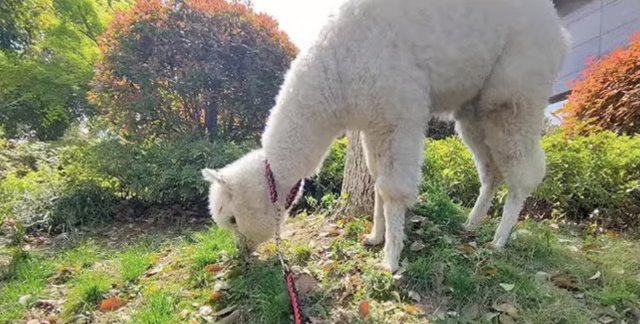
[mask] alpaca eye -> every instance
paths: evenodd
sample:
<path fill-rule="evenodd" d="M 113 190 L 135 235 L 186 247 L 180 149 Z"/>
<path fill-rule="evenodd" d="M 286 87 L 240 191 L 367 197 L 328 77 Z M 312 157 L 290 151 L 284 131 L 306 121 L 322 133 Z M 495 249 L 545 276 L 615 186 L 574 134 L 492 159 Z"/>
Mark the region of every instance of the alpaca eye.
<path fill-rule="evenodd" d="M 236 220 L 235 217 L 231 217 L 229 221 L 230 224 L 234 225 L 236 224 Z"/>

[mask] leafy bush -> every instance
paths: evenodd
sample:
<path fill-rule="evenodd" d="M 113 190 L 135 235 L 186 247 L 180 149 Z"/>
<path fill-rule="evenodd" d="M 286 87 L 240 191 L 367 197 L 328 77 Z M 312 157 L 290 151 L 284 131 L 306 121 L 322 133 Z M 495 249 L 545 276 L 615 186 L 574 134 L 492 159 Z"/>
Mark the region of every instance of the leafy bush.
<path fill-rule="evenodd" d="M 203 167 L 220 168 L 238 158 L 252 147 L 249 143 L 239 144 L 219 141 L 214 144 L 203 138 L 186 138 L 173 142 L 160 141 L 137 144 L 125 143 L 117 139 L 98 141 L 89 146 L 78 146 L 66 151 L 63 160 L 67 170 L 74 170 L 70 176 L 97 180 L 110 187 L 124 198 L 135 198 L 150 205 L 168 205 L 179 204 L 187 207 L 204 201 L 207 185 L 202 179 L 200 171 Z"/>
<path fill-rule="evenodd" d="M 135 203 L 140 207 L 180 205 L 184 208 L 204 207 L 207 185 L 201 178 L 200 170 L 205 166 L 219 168 L 234 160 L 251 148 L 251 144 L 239 144 L 220 142 L 214 144 L 202 138 L 185 138 L 175 142 L 150 142 L 139 144 L 125 143 L 105 132 L 100 135 L 75 133 L 56 143 L 26 142 L 13 145 L 1 155 L 11 157 L 8 170 L 5 176 L 0 178 L 0 218 L 12 218 L 29 227 L 51 230 L 63 230 L 77 225 L 106 221 L 118 214 L 120 205 L 130 209 L 127 203 Z"/>
<path fill-rule="evenodd" d="M 636 134 L 640 132 L 640 33 L 636 33 L 627 47 L 617 49 L 599 61 L 592 62 L 582 73 L 582 79 L 576 82 L 567 104 L 562 110 L 564 117 L 563 128 L 572 133 L 580 133 L 600 128 L 614 131 L 620 134 Z"/>
<path fill-rule="evenodd" d="M 343 173 L 347 151 L 347 139 L 345 137 L 334 142 L 327 156 L 319 173 L 309 181 L 305 182 L 305 200 L 298 204 L 298 208 L 306 208 L 317 209 L 326 208 L 330 202 L 331 198 L 340 196 L 342 185 Z"/>
<path fill-rule="evenodd" d="M 603 132 L 583 137 L 567 138 L 557 132 L 543 138 L 543 146 L 547 156 L 547 174 L 543 182 L 533 195 L 533 203 L 527 204 L 528 212 L 542 212 L 543 216 L 549 216 L 553 209 L 569 220 L 580 221 L 590 220 L 608 227 L 621 227 L 637 225 L 639 221 L 636 216 L 640 211 L 640 137 L 617 136 L 611 132 Z M 478 194 L 480 184 L 470 153 L 458 138 L 451 138 L 438 141 L 427 141 L 427 149 L 425 155 L 423 190 L 434 185 L 444 188 L 449 195 L 466 206 L 472 206 Z M 542 205 L 551 207 L 546 210 L 530 210 Z M 506 187 L 496 196 L 504 197 Z"/>
<path fill-rule="evenodd" d="M 584 137 L 565 138 L 559 133 L 546 137 L 542 143 L 547 155 L 547 175 L 544 182 L 535 193 L 536 198 L 551 204 L 569 218 L 580 221 L 590 218 L 608 227 L 613 226 L 637 225 L 640 221 L 637 216 L 640 212 L 640 137 L 617 136 L 611 132 L 604 132 Z"/>
<path fill-rule="evenodd" d="M 56 199 L 65 186 L 64 181 L 60 174 L 50 169 L 34 171 L 28 173 L 24 177 L 20 177 L 15 174 L 10 174 L 0 182 L 0 217 L 5 218 L 13 218 L 18 220 L 29 227 L 37 226 L 38 227 L 44 226 L 51 218 L 51 213 Z"/>
<path fill-rule="evenodd" d="M 463 205 L 468 206 L 473 204 L 479 192 L 480 184 L 472 158 L 471 154 L 464 144 L 456 137 L 452 137 L 442 140 L 428 140 L 424 154 L 422 191 L 427 191 L 428 188 L 434 186 L 445 189 L 448 195 Z"/>
<path fill-rule="evenodd" d="M 7 177 L 10 173 L 14 173 L 20 176 L 25 176 L 28 172 L 37 170 L 43 167 L 53 165 L 57 162 L 56 158 L 57 150 L 53 145 L 43 142 L 33 141 L 26 139 L 16 139 L 8 140 L 2 137 L 2 133 L 0 131 L 0 179 Z"/>

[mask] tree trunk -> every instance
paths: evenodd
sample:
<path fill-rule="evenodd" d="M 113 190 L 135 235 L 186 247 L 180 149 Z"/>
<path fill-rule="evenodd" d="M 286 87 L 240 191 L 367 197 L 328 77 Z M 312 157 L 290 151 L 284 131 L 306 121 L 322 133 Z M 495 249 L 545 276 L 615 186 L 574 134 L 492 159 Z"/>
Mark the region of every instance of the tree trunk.
<path fill-rule="evenodd" d="M 347 131 L 348 147 L 343 178 L 342 191 L 343 197 L 346 197 L 346 203 L 340 211 L 341 215 L 351 215 L 358 216 L 364 214 L 372 214 L 374 206 L 374 181 L 367 168 L 359 131 Z"/>
<path fill-rule="evenodd" d="M 205 130 L 208 136 L 211 141 L 215 140 L 217 133 L 217 125 L 218 109 L 218 105 L 217 101 L 213 100 L 208 103 L 205 115 Z"/>

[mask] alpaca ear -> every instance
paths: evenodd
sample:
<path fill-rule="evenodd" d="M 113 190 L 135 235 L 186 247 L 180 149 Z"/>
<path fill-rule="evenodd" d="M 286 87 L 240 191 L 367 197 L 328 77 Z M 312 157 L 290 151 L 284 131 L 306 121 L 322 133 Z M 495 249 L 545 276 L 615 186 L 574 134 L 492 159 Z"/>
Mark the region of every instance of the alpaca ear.
<path fill-rule="evenodd" d="M 205 180 L 211 183 L 217 183 L 223 187 L 231 194 L 231 188 L 228 183 L 225 179 L 221 172 L 217 171 L 218 170 L 208 169 L 206 168 L 201 171 L 204 179 Z"/>
<path fill-rule="evenodd" d="M 220 172 L 216 170 L 206 168 L 201 171 L 204 179 L 205 180 L 212 183 L 217 183 L 221 184 L 226 185 L 226 180 L 225 182 L 224 178 Z"/>

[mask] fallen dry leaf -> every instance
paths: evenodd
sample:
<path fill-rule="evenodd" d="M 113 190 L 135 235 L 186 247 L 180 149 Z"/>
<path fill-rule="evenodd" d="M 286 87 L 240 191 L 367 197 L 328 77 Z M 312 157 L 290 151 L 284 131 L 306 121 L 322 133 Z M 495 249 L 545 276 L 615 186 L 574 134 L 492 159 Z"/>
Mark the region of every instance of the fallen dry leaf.
<path fill-rule="evenodd" d="M 545 272 L 540 271 L 535 274 L 535 276 L 536 280 L 541 281 L 548 281 L 550 279 L 550 275 L 549 274 Z"/>
<path fill-rule="evenodd" d="M 232 313 L 225 317 L 217 321 L 216 323 L 221 324 L 226 324 L 239 323 L 242 316 L 242 312 L 240 310 L 236 310 L 232 312 Z"/>
<path fill-rule="evenodd" d="M 218 264 L 210 264 L 206 266 L 205 266 L 204 270 L 206 271 L 204 272 L 212 273 L 214 274 L 219 272 L 222 271 L 223 267 Z"/>
<path fill-rule="evenodd" d="M 475 246 L 469 243 L 465 243 L 459 247 L 459 250 L 465 254 L 471 254 L 475 252 L 476 248 Z"/>
<path fill-rule="evenodd" d="M 216 301 L 220 300 L 223 296 L 223 293 L 220 291 L 213 291 L 210 295 L 210 300 L 215 302 Z"/>
<path fill-rule="evenodd" d="M 417 252 L 422 250 L 427 246 L 421 241 L 420 240 L 413 242 L 410 246 L 410 251 L 415 252 Z"/>
<path fill-rule="evenodd" d="M 479 317 L 480 317 L 481 306 L 477 303 L 473 303 L 473 304 L 466 305 L 461 311 L 462 316 L 467 322 L 471 322 Z"/>
<path fill-rule="evenodd" d="M 365 300 L 366 301 L 361 301 L 358 308 L 359 314 L 361 318 L 367 317 L 369 314 L 369 302 Z"/>
<path fill-rule="evenodd" d="M 515 285 L 516 284 L 512 284 L 500 283 L 499 285 L 506 291 L 508 292 L 514 289 Z"/>
<path fill-rule="evenodd" d="M 500 304 L 493 307 L 495 310 L 508 315 L 512 318 L 514 319 L 518 319 L 519 317 L 518 311 L 516 307 L 511 304 L 507 303 L 502 303 L 504 304 Z"/>
<path fill-rule="evenodd" d="M 408 296 L 415 301 L 419 303 L 421 301 L 421 297 L 420 294 L 412 290 L 408 292 Z"/>
<path fill-rule="evenodd" d="M 552 275 L 551 280 L 554 284 L 557 287 L 569 290 L 577 290 L 577 286 L 576 285 L 575 280 L 567 276 L 561 274 L 557 274 L 553 276 Z"/>
<path fill-rule="evenodd" d="M 151 277 L 159 273 L 163 270 L 163 266 L 161 265 L 159 265 L 149 270 L 144 274 L 146 278 Z"/>
<path fill-rule="evenodd" d="M 237 307 L 236 305 L 231 305 L 211 315 L 218 317 L 223 317 L 228 315 L 235 311 Z M 211 308 L 207 306 L 204 306 L 200 309 L 199 314 L 203 314 L 207 315 L 212 313 L 212 312 Z"/>
<path fill-rule="evenodd" d="M 62 284 L 66 283 L 69 279 L 73 277 L 74 272 L 76 272 L 74 268 L 68 267 L 64 267 L 60 269 L 59 270 L 56 274 L 49 278 L 49 281 L 54 284 Z"/>
<path fill-rule="evenodd" d="M 316 288 L 318 284 L 318 282 L 315 278 L 310 275 L 306 274 L 302 274 L 296 278 L 295 281 L 295 285 L 299 294 L 303 297 Z"/>
<path fill-rule="evenodd" d="M 428 218 L 421 216 L 415 215 L 410 218 L 410 222 L 415 223 L 421 223 L 426 221 L 427 219 Z"/>
<path fill-rule="evenodd" d="M 491 267 L 485 270 L 485 276 L 489 277 L 493 277 L 494 276 L 498 273 L 498 269 L 495 267 Z"/>
<path fill-rule="evenodd" d="M 500 324 L 515 324 L 515 320 L 506 314 L 500 314 L 499 319 Z"/>
<path fill-rule="evenodd" d="M 38 300 L 35 305 L 36 307 L 44 309 L 51 310 L 53 309 L 62 303 L 61 301 L 55 300 Z"/>
<path fill-rule="evenodd" d="M 335 261 L 331 261 L 324 263 L 321 268 L 323 272 L 328 273 L 337 268 L 338 263 Z"/>
<path fill-rule="evenodd" d="M 588 279 L 593 280 L 597 280 L 599 277 L 600 279 L 601 273 L 600 271 L 597 271 L 596 274 L 595 274 L 591 277 Z"/>
<path fill-rule="evenodd" d="M 340 235 L 340 230 L 336 227 L 332 227 L 329 231 L 323 234 L 323 236 L 328 237 L 336 237 Z"/>
<path fill-rule="evenodd" d="M 410 313 L 408 314 L 414 315 L 418 314 L 422 311 L 421 310 L 418 306 L 412 305 L 405 305 L 403 308 L 405 312 Z"/>
<path fill-rule="evenodd" d="M 126 305 L 126 301 L 123 300 L 117 297 L 111 297 L 106 299 L 102 300 L 98 308 L 99 311 L 104 312 L 113 311 L 118 309 Z"/>
<path fill-rule="evenodd" d="M 616 320 L 609 316 L 604 316 L 598 319 L 599 322 L 603 324 L 609 324 L 614 322 Z"/>
<path fill-rule="evenodd" d="M 59 322 L 60 321 L 58 317 L 55 315 L 48 315 L 46 319 L 49 323 L 50 324 L 55 324 Z"/>
<path fill-rule="evenodd" d="M 483 315 L 483 318 L 485 321 L 492 322 L 492 320 L 500 315 L 500 313 L 492 312 L 490 312 Z"/>

